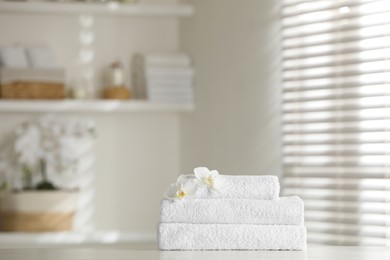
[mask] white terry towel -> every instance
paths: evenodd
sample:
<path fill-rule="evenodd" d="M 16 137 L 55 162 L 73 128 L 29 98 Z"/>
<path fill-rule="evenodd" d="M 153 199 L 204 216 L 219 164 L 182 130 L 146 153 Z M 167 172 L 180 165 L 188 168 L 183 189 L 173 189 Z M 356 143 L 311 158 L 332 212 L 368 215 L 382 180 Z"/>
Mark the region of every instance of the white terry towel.
<path fill-rule="evenodd" d="M 172 223 L 160 223 L 158 230 L 158 236 L 159 248 L 162 250 L 304 250 L 306 247 L 306 228 L 303 226 L 281 225 L 265 225 L 221 224 L 194 224 Z"/>
<path fill-rule="evenodd" d="M 220 175 L 222 184 L 222 187 L 217 191 L 210 191 L 204 186 L 200 187 L 196 195 L 197 198 L 202 199 L 250 199 L 269 200 L 273 200 L 279 198 L 279 194 L 280 188 L 278 177 L 273 175 L 251 176 L 240 175 L 236 176 L 230 175 Z"/>
<path fill-rule="evenodd" d="M 298 196 L 292 197 L 283 197 L 277 200 L 225 199 L 203 199 L 173 200 L 163 200 L 161 204 L 160 218 L 160 222 L 165 223 L 181 223 L 204 224 L 252 224 L 275 225 L 303 225 L 304 221 L 304 205 L 302 200 Z"/>

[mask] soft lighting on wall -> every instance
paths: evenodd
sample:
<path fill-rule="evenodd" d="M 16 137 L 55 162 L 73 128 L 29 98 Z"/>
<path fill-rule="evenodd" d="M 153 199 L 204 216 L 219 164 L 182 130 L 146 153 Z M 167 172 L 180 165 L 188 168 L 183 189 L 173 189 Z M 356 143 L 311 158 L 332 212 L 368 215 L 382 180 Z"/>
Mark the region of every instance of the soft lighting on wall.
<path fill-rule="evenodd" d="M 113 11 L 118 9 L 119 7 L 119 3 L 117 2 L 109 2 L 108 4 L 108 8 Z"/>
<path fill-rule="evenodd" d="M 339 10 L 340 13 L 345 14 L 350 12 L 350 8 L 346 6 L 342 6 L 344 7 L 340 7 Z"/>

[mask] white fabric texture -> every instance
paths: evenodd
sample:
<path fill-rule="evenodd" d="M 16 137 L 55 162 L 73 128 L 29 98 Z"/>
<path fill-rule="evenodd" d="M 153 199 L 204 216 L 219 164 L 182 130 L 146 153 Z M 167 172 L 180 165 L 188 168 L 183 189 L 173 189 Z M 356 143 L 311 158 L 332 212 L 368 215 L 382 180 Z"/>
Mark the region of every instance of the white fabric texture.
<path fill-rule="evenodd" d="M 178 223 L 201 224 L 245 224 L 282 225 L 303 225 L 304 221 L 304 210 L 303 201 L 298 197 L 285 197 L 275 200 L 257 200 L 245 199 L 241 200 L 235 199 L 198 199 L 174 200 L 163 200 L 161 204 L 160 219 L 161 223 Z"/>
<path fill-rule="evenodd" d="M 281 225 L 260 225 L 228 224 L 194 224 L 172 223 L 161 223 L 158 228 L 158 234 L 159 248 L 162 250 L 304 250 L 306 247 L 306 230 L 304 226 Z"/>
<path fill-rule="evenodd" d="M 0 49 L 1 63 L 2 66 L 6 68 L 17 69 L 23 68 L 27 68 L 29 67 L 29 63 L 24 48 L 17 46 L 5 46 Z"/>
<path fill-rule="evenodd" d="M 191 66 L 191 58 L 187 55 L 183 53 L 151 53 L 147 54 L 139 55 L 142 60 L 140 61 L 147 65 L 145 66 L 159 66 L 163 67 L 165 66 L 174 67 L 178 67 Z"/>
<path fill-rule="evenodd" d="M 36 69 L 56 69 L 60 68 L 54 55 L 51 48 L 47 46 L 32 46 L 28 48 L 27 49 L 27 55 L 33 68 Z"/>
<path fill-rule="evenodd" d="M 205 186 L 200 187 L 196 195 L 196 198 L 203 199 L 250 199 L 269 200 L 273 200 L 279 198 L 279 194 L 280 188 L 279 181 L 277 176 L 268 175 L 258 176 L 247 176 L 241 175 L 237 176 L 229 175 L 220 175 L 221 179 L 223 183 L 222 188 L 217 192 L 208 190 Z"/>

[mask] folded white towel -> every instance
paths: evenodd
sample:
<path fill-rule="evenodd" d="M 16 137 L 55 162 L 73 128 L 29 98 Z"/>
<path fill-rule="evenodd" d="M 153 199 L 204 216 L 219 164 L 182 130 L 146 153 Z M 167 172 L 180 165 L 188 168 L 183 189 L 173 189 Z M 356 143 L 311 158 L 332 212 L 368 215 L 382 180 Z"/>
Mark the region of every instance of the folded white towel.
<path fill-rule="evenodd" d="M 0 48 L 0 59 L 1 63 L 4 68 L 13 69 L 27 69 L 30 65 L 24 48 L 17 46 L 5 46 Z"/>
<path fill-rule="evenodd" d="M 183 53 L 149 53 L 147 54 L 137 54 L 135 57 L 142 66 L 171 66 L 169 67 L 176 66 L 176 67 L 183 66 L 191 66 L 191 58 L 187 55 Z"/>
<path fill-rule="evenodd" d="M 196 195 L 197 198 L 204 199 L 250 199 L 269 200 L 273 200 L 279 198 L 279 194 L 280 188 L 279 181 L 277 176 L 268 175 L 256 176 L 248 176 L 240 175 L 236 176 L 228 175 L 220 175 L 222 183 L 223 183 L 222 188 L 217 191 L 219 192 L 210 191 L 204 186 L 200 187 Z"/>
<path fill-rule="evenodd" d="M 31 46 L 26 49 L 28 58 L 29 58 L 31 65 L 34 69 L 59 69 L 60 67 L 57 62 L 56 58 L 51 48 L 43 45 L 44 46 Z"/>
<path fill-rule="evenodd" d="M 304 221 L 304 210 L 303 201 L 298 197 L 283 197 L 277 200 L 256 200 L 246 199 L 242 200 L 234 199 L 211 199 L 207 200 L 203 199 L 173 200 L 163 200 L 161 205 L 160 218 L 160 222 L 165 223 L 180 223 L 203 224 L 252 224 L 275 225 L 303 225 Z"/>
<path fill-rule="evenodd" d="M 193 93 L 192 89 L 188 89 L 182 88 L 181 89 L 169 88 L 163 89 L 165 88 L 157 88 L 149 87 L 148 91 L 148 95 L 150 99 L 151 97 L 158 98 L 187 98 L 189 99 L 194 97 L 194 93 Z"/>
<path fill-rule="evenodd" d="M 194 85 L 193 79 L 189 78 L 180 78 L 160 79 L 149 79 L 149 78 L 145 80 L 147 80 L 147 84 L 148 88 L 169 88 L 192 89 Z"/>
<path fill-rule="evenodd" d="M 161 67 L 149 66 L 145 68 L 145 75 L 148 80 L 151 79 L 161 80 L 172 79 L 191 79 L 193 78 L 195 74 L 195 70 L 191 67 Z"/>
<path fill-rule="evenodd" d="M 162 250 L 304 250 L 306 247 L 306 230 L 304 226 L 281 225 L 262 225 L 208 224 L 193 224 L 171 223 L 161 223 L 158 229 L 158 236 L 159 248 Z"/>

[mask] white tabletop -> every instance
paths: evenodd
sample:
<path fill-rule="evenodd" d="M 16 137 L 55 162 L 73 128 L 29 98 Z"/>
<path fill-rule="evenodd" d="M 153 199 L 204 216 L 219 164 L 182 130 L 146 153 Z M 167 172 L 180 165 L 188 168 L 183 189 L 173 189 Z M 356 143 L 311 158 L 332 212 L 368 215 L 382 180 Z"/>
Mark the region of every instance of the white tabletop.
<path fill-rule="evenodd" d="M 390 248 L 378 247 L 350 247 L 310 246 L 307 251 L 209 251 L 159 251 L 153 248 L 132 247 L 122 246 L 109 246 L 99 247 L 89 246 L 91 247 L 67 248 L 41 248 L 19 249 L 0 249 L 0 259 L 15 260 L 85 260 L 89 259 L 98 260 L 152 260 L 156 259 L 163 260 L 183 260 L 188 259 L 193 260 L 198 259 L 207 260 L 211 259 L 226 260 L 234 260 L 238 259 L 253 260 L 265 259 L 286 260 L 304 260 L 302 259 L 334 260 L 390 260 Z"/>

